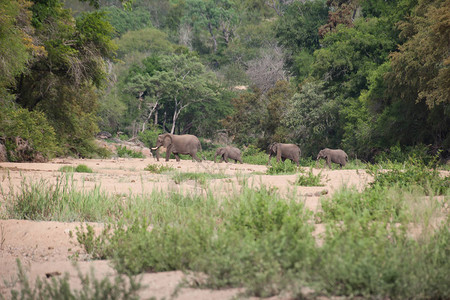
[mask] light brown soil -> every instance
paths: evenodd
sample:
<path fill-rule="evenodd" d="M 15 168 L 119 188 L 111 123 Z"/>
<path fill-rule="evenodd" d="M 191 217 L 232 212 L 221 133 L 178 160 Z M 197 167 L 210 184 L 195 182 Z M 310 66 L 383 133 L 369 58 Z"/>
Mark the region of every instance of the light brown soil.
<path fill-rule="evenodd" d="M 149 193 L 153 190 L 172 190 L 186 192 L 204 192 L 204 188 L 192 181 L 187 181 L 178 185 L 167 175 L 153 174 L 143 169 L 150 164 L 168 165 L 183 172 L 207 172 L 234 175 L 229 178 L 210 180 L 209 186 L 214 192 L 225 194 L 239 189 L 245 177 L 249 185 L 256 187 L 262 185 L 278 189 L 280 193 L 294 195 L 314 212 L 320 209 L 319 195 L 325 194 L 326 198 L 343 185 L 354 186 L 361 190 L 371 178 L 362 170 L 343 170 L 313 169 L 314 175 L 322 171 L 324 187 L 294 187 L 293 183 L 298 175 L 259 175 L 266 172 L 266 166 L 224 163 L 182 161 L 178 163 L 174 160 L 157 162 L 154 158 L 140 159 L 123 159 L 87 160 L 67 159 L 56 159 L 47 163 L 0 163 L 0 211 L 4 206 L 7 193 L 17 192 L 22 180 L 54 182 L 62 175 L 57 169 L 67 165 L 76 166 L 82 163 L 93 169 L 94 173 L 74 173 L 73 178 L 79 188 L 89 189 L 99 186 L 107 192 L 125 195 L 136 193 Z M 17 272 L 16 259 L 20 259 L 32 282 L 38 277 L 47 281 L 46 274 L 62 274 L 69 273 L 71 286 L 79 288 L 78 273 L 69 257 L 82 250 L 71 235 L 81 223 L 41 222 L 22 220 L 0 220 L 0 294 L 9 299 L 11 287 L 17 288 Z M 216 290 L 195 289 L 184 287 L 179 289 L 179 285 L 185 276 L 180 270 L 171 272 L 143 274 L 142 283 L 147 286 L 141 293 L 142 299 L 153 296 L 157 298 L 192 299 L 230 299 L 239 294 L 240 289 Z M 84 255 L 79 255 L 77 266 L 83 272 L 88 272 L 93 268 L 97 277 L 114 276 L 114 271 L 107 261 L 86 261 Z M 315 233 L 320 242 L 320 235 L 325 229 L 318 224 Z M 93 224 L 99 231 L 103 224 Z M 171 295 L 178 290 L 177 295 Z"/>

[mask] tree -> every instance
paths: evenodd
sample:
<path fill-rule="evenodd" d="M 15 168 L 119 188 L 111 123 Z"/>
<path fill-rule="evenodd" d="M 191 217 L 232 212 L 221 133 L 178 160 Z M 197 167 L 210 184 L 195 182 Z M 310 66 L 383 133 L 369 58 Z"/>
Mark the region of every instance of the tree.
<path fill-rule="evenodd" d="M 261 139 L 264 137 L 264 117 L 267 116 L 267 104 L 262 96 L 261 92 L 256 88 L 254 92 L 244 92 L 237 97 L 232 99 L 231 103 L 233 107 L 233 113 L 222 120 L 222 124 L 227 130 L 230 137 L 232 137 L 234 143 L 242 145 L 256 144 Z"/>
<path fill-rule="evenodd" d="M 449 105 L 450 101 L 450 58 L 449 54 L 450 36 L 450 26 L 448 21 L 450 17 L 450 1 L 420 1 L 414 12 L 413 16 L 408 20 L 400 23 L 401 35 L 407 41 L 399 47 L 399 51 L 390 55 L 392 71 L 388 73 L 386 77 L 389 95 L 393 101 L 391 112 L 403 112 L 402 117 L 406 114 L 414 120 L 415 126 L 411 126 L 410 122 L 397 125 L 396 131 L 400 128 L 411 133 L 414 128 L 414 134 L 409 136 L 408 142 L 433 144 L 438 147 L 448 147 L 450 143 L 449 129 L 450 117 Z"/>
<path fill-rule="evenodd" d="M 113 32 L 112 26 L 106 21 L 104 12 L 96 12 L 81 14 L 76 20 L 70 15 L 70 11 L 64 8 L 62 2 L 53 0 L 33 1 L 31 6 L 28 1 L 17 1 L 16 9 L 20 10 L 15 28 L 10 28 L 11 32 L 17 30 L 18 37 L 23 38 L 25 48 L 21 47 L 16 49 L 21 67 L 16 67 L 14 82 L 9 79 L 9 90 L 17 105 L 32 111 L 39 111 L 44 113 L 49 123 L 54 129 L 60 145 L 64 145 L 62 149 L 83 155 L 89 155 L 89 151 L 94 150 L 91 142 L 97 129 L 96 107 L 98 106 L 96 90 L 102 86 L 106 77 L 105 59 L 113 57 L 115 46 L 111 39 Z M 22 49 L 26 49 L 28 57 L 23 55 Z M 15 57 L 10 57 L 7 61 L 14 61 Z M 26 25 L 31 21 L 31 26 Z M 27 69 L 23 66 L 25 62 Z"/>
<path fill-rule="evenodd" d="M 157 70 L 154 75 L 150 77 L 151 89 L 151 96 L 157 101 L 161 101 L 162 105 L 165 106 L 166 112 L 170 111 L 172 115 L 172 126 L 170 132 L 174 134 L 178 119 L 183 111 L 188 107 L 199 103 L 212 101 L 218 98 L 218 91 L 216 90 L 215 77 L 213 73 L 207 71 L 197 56 L 186 54 L 180 54 L 182 55 L 162 56 L 160 60 L 161 70 Z"/>
<path fill-rule="evenodd" d="M 5 88 L 15 84 L 15 78 L 26 70 L 28 61 L 32 58 L 33 54 L 44 54 L 44 49 L 34 43 L 32 35 L 33 29 L 31 26 L 31 14 L 28 8 L 33 4 L 29 1 L 7 0 L 0 0 L 0 95 L 5 92 Z"/>
<path fill-rule="evenodd" d="M 317 82 L 307 82 L 302 85 L 301 90 L 290 99 L 287 108 L 282 117 L 281 123 L 285 126 L 290 134 L 291 139 L 300 145 L 302 152 L 306 155 L 312 155 L 322 148 L 327 147 L 332 148 L 338 146 L 340 142 L 338 131 L 339 130 L 338 121 L 338 108 L 337 103 L 326 96 L 323 83 Z"/>
<path fill-rule="evenodd" d="M 230 43 L 236 24 L 236 13 L 233 8 L 232 3 L 228 0 L 189 0 L 186 2 L 187 6 L 187 12 L 185 22 L 188 22 L 195 30 L 205 30 L 209 33 L 213 46 L 213 52 L 216 53 L 218 49 L 219 42 L 219 38 L 226 44 Z"/>

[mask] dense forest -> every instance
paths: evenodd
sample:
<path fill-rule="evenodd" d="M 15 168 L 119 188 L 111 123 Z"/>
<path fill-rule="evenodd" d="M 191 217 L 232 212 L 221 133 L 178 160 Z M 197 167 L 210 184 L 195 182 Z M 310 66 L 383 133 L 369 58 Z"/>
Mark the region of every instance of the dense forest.
<path fill-rule="evenodd" d="M 403 149 L 423 149 L 446 156 L 450 156 L 450 0 L 127 0 L 65 0 L 0 0 L 0 141 L 9 149 L 17 147 L 17 136 L 29 143 L 32 149 L 46 157 L 69 155 L 88 157 L 104 155 L 94 142 L 95 134 L 102 130 L 126 138 L 137 137 L 152 147 L 158 133 L 165 132 L 193 134 L 212 141 L 220 136 L 241 147 L 252 145 L 264 150 L 272 142 L 291 142 L 301 146 L 303 156 L 315 155 L 322 147 L 343 148 L 352 157 L 369 160 L 377 153 L 396 147 Z"/>

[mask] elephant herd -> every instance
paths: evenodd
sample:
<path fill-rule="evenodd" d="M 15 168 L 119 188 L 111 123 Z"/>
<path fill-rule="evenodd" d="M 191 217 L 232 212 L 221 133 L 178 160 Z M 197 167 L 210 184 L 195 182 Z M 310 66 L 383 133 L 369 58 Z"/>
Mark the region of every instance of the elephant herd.
<path fill-rule="evenodd" d="M 162 146 L 166 148 L 166 161 L 168 161 L 172 152 L 175 156 L 176 160 L 178 163 L 180 160 L 179 154 L 190 155 L 195 160 L 200 162 L 202 160 L 197 157 L 197 152 L 202 150 L 200 142 L 196 136 L 187 134 L 179 135 L 167 133 L 158 136 L 155 147 L 151 149 L 156 151 L 156 157 L 158 161 L 160 157 L 158 149 Z M 299 147 L 295 144 L 273 143 L 269 147 L 269 160 L 267 165 L 269 165 L 272 157 L 276 156 L 278 163 L 280 160 L 284 161 L 288 159 L 295 163 L 298 167 L 301 151 Z M 331 168 L 331 163 L 339 164 L 341 168 L 348 162 L 348 155 L 342 150 L 325 148 L 318 153 L 317 160 L 321 159 L 325 159 L 329 168 Z M 242 164 L 241 152 L 238 148 L 230 146 L 218 148 L 215 154 L 214 161 L 215 163 L 218 156 L 220 157 L 220 162 L 224 161 L 227 163 L 229 158 L 237 163 L 238 161 Z"/>

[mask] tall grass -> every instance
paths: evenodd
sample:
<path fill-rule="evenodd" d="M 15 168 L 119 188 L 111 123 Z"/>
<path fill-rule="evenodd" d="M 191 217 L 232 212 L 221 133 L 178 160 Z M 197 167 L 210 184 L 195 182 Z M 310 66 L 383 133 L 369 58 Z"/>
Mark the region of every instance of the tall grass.
<path fill-rule="evenodd" d="M 46 180 L 42 180 L 35 182 L 24 179 L 21 183 L 19 190 L 15 190 L 12 185 L 8 194 L 2 192 L 3 196 L 6 200 L 5 204 L 6 214 L 6 218 L 12 218 L 34 220 L 59 221 L 106 221 L 111 217 L 121 215 L 122 208 L 115 199 L 104 192 L 98 186 L 91 190 L 85 190 L 76 186 L 72 176 L 64 176 L 58 177 L 55 183 L 51 183 Z"/>

